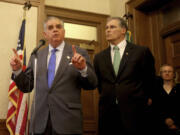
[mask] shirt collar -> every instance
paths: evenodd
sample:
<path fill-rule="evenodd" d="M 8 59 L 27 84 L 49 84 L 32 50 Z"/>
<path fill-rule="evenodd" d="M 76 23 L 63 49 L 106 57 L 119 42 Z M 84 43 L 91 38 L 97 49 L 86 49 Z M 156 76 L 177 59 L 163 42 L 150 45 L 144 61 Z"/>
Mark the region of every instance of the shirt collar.
<path fill-rule="evenodd" d="M 117 45 L 119 49 L 121 49 L 125 48 L 127 43 L 125 39 L 118 44 Z M 112 51 L 114 49 L 112 48 L 116 45 L 110 44 L 111 48 Z"/>
<path fill-rule="evenodd" d="M 65 45 L 65 42 L 64 41 L 57 47 L 55 48 L 59 51 L 62 51 Z M 50 43 L 49 46 L 49 52 L 50 52 L 54 49 Z"/>

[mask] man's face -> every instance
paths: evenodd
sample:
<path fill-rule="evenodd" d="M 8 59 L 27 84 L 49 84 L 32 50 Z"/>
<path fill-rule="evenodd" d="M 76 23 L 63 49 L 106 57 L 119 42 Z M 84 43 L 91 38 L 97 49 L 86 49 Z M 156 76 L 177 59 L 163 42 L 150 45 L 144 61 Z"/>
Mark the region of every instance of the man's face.
<path fill-rule="evenodd" d="M 162 80 L 170 81 L 174 79 L 174 72 L 172 67 L 170 66 L 164 66 L 163 68 L 162 66 L 161 73 L 161 77 L 164 79 Z"/>
<path fill-rule="evenodd" d="M 125 28 L 121 28 L 119 24 L 119 21 L 115 19 L 113 20 L 111 20 L 107 22 L 106 27 L 106 37 L 107 41 L 109 41 L 111 43 L 116 45 L 117 44 L 122 41 L 125 37 L 126 30 Z"/>
<path fill-rule="evenodd" d="M 48 21 L 47 20 L 46 27 L 44 33 L 45 38 L 47 39 L 50 44 L 54 47 L 57 47 L 64 39 L 65 33 L 65 29 L 64 31 L 63 25 L 60 20 L 56 19 L 52 19 Z"/>

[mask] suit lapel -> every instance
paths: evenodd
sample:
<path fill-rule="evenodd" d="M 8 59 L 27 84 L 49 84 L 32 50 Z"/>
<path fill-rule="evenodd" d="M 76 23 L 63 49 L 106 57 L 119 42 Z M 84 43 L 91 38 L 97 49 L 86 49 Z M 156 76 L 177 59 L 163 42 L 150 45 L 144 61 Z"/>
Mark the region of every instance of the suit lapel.
<path fill-rule="evenodd" d="M 65 42 L 65 44 L 63 52 L 60 63 L 59 64 L 57 72 L 54 79 L 53 84 L 57 84 L 56 83 L 59 79 L 60 78 L 62 77 L 63 72 L 65 72 L 65 70 L 71 61 L 72 55 L 72 48 L 69 44 L 68 46 Z"/>
<path fill-rule="evenodd" d="M 105 66 L 108 72 L 109 72 L 111 73 L 106 75 L 108 75 L 108 79 L 109 77 L 111 81 L 115 79 L 116 77 L 114 69 L 112 62 L 111 55 L 111 47 L 108 47 L 104 53 L 104 57 L 105 65 L 107 66 Z"/>
<path fill-rule="evenodd" d="M 131 54 L 132 45 L 127 42 L 126 48 L 125 48 L 123 56 L 121 60 L 121 61 L 118 73 L 117 78 L 119 78 L 121 73 L 125 67 L 127 62 L 129 58 L 130 52 Z"/>
<path fill-rule="evenodd" d="M 45 78 L 43 80 L 44 85 L 47 85 L 47 89 L 48 87 L 48 79 L 47 74 L 48 76 L 47 71 L 48 73 L 47 64 L 47 58 L 49 51 L 49 47 L 47 47 L 41 50 L 43 51 L 40 53 L 39 52 L 38 61 L 38 70 L 42 72 L 43 74 L 42 73 L 43 77 L 41 78 Z M 37 70 L 37 76 L 39 72 Z"/>

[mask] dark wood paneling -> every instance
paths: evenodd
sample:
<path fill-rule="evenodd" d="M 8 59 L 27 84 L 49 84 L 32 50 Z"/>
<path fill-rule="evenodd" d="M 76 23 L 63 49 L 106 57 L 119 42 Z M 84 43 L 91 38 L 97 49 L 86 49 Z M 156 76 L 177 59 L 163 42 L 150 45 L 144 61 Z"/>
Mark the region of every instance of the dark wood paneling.
<path fill-rule="evenodd" d="M 163 23 L 164 27 L 165 27 L 178 21 L 180 21 L 180 0 L 171 0 L 171 2 L 164 6 L 161 11 L 162 15 Z"/>
<path fill-rule="evenodd" d="M 141 4 L 140 2 L 136 7 L 136 9 L 140 10 L 144 12 L 151 12 L 160 8 L 164 5 L 166 5 L 172 1 L 173 0 L 141 0 Z"/>
<path fill-rule="evenodd" d="M 164 54 L 161 52 L 164 52 L 164 48 L 162 47 L 163 43 L 162 44 L 162 39 L 159 35 L 159 33 L 162 27 L 161 16 L 159 15 L 159 11 L 153 11 L 155 12 L 148 13 L 150 21 L 151 36 L 152 44 L 152 48 L 151 46 L 152 50 L 151 48 L 153 54 L 155 58 L 155 63 L 156 61 L 155 65 L 156 69 L 159 69 L 160 65 L 161 67 L 161 62 L 165 60 L 162 59 L 164 58 L 162 54 Z"/>
<path fill-rule="evenodd" d="M 137 27 L 134 27 L 134 34 L 135 40 L 134 40 L 137 44 L 149 47 L 152 51 L 152 42 L 151 37 L 152 39 L 151 34 L 152 36 L 151 31 L 151 27 L 146 27 L 149 26 L 150 26 L 150 19 L 147 14 L 141 12 L 137 10 L 134 10 L 134 14 L 136 15 L 134 18 L 134 25 Z"/>
<path fill-rule="evenodd" d="M 161 37 L 165 38 L 167 36 L 171 35 L 173 33 L 177 33 L 175 32 L 180 31 L 180 21 L 177 21 L 177 22 L 170 24 L 165 27 L 162 28 L 160 32 Z M 180 19 L 180 18 L 179 17 L 179 19 Z"/>
<path fill-rule="evenodd" d="M 129 18 L 128 21 L 130 31 L 132 31 L 132 35 L 134 40 L 134 43 L 142 45 L 148 46 L 152 52 L 155 58 L 155 64 L 157 72 L 158 74 L 160 65 L 167 62 L 166 51 L 167 51 L 165 47 L 165 42 L 164 38 L 168 36 L 169 35 L 176 34 L 180 29 L 180 10 L 179 5 L 180 1 L 178 0 L 168 0 L 161 2 L 163 1 L 157 0 L 131 0 L 126 3 L 126 12 L 128 12 L 133 15 L 133 18 Z M 158 4 L 156 3 L 161 4 L 154 8 L 150 6 L 154 5 Z M 165 41 L 170 44 L 171 42 Z M 178 50 L 177 52 L 174 53 L 178 53 Z"/>
<path fill-rule="evenodd" d="M 176 33 L 172 33 L 174 34 L 168 36 L 165 38 L 164 39 L 165 46 L 166 52 L 165 57 L 166 55 L 166 63 L 173 65 L 178 74 L 179 77 L 180 75 L 180 31 Z M 180 81 L 180 78 L 177 79 Z"/>
<path fill-rule="evenodd" d="M 5 119 L 0 119 L 0 135 L 9 135 L 9 133 L 6 127 L 6 125 L 5 121 L 6 123 Z"/>

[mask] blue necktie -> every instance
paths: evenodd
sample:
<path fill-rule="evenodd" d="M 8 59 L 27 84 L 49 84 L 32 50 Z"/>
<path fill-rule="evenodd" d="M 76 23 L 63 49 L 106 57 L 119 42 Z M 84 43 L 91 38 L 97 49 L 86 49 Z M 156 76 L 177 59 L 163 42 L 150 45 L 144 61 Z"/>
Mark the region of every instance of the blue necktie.
<path fill-rule="evenodd" d="M 55 49 L 51 50 L 51 56 L 49 60 L 48 69 L 48 87 L 50 88 L 54 79 L 55 74 L 56 60 L 56 54 L 55 54 L 57 50 L 58 49 Z"/>

